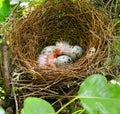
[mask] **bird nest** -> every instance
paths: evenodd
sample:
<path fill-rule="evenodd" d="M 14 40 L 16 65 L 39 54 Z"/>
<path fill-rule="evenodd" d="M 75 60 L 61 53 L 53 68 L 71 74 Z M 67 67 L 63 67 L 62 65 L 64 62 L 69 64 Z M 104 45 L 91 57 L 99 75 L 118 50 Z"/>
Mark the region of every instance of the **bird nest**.
<path fill-rule="evenodd" d="M 109 19 L 107 14 L 99 9 L 90 4 L 83 2 L 78 1 L 74 2 L 67 0 L 57 2 L 49 1 L 48 0 L 38 5 L 40 6 L 26 16 L 28 17 L 23 17 L 16 21 L 12 24 L 12 28 L 10 32 L 7 40 L 11 43 L 9 44 L 12 54 L 12 64 L 11 62 L 12 67 L 11 71 L 13 78 L 13 80 L 17 81 L 17 86 L 21 87 L 22 91 L 19 97 L 24 97 L 32 95 L 36 96 L 47 97 L 55 96 L 58 97 L 70 95 L 74 95 L 74 93 L 78 86 L 80 82 L 86 78 L 90 74 L 99 72 L 104 67 L 104 63 L 109 53 L 109 49 L 111 42 L 110 38 L 113 36 L 113 22 Z M 40 53 L 43 48 L 50 45 L 55 45 L 58 41 L 63 41 L 67 42 L 71 45 L 80 45 L 83 50 L 83 54 L 81 58 L 73 63 L 65 66 L 56 68 L 42 67 L 38 66 L 38 57 Z"/>

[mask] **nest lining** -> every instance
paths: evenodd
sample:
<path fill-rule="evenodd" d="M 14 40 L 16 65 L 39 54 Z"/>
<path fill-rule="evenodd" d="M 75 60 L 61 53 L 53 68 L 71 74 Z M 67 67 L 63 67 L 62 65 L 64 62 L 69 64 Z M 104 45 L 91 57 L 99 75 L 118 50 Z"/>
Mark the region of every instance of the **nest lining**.
<path fill-rule="evenodd" d="M 106 59 L 108 55 L 109 47 L 111 40 L 109 40 L 113 35 L 114 28 L 112 21 L 108 17 L 108 16 L 105 12 L 101 11 L 92 5 L 87 3 L 78 1 L 76 2 L 72 2 L 68 0 L 57 2 L 50 1 L 46 0 L 48 1 L 43 2 L 40 6 L 30 13 L 29 13 L 27 17 L 23 17 L 13 23 L 12 28 L 7 39 L 10 43 L 10 49 L 12 53 L 13 62 L 14 68 L 13 70 L 17 72 L 23 72 L 17 81 L 17 85 L 23 89 L 21 97 L 25 97 L 31 95 L 46 97 L 54 96 L 56 97 L 64 95 L 73 95 L 79 84 L 83 80 L 90 74 L 100 72 L 99 69 L 103 69 L 103 63 Z M 55 45 L 55 43 L 61 41 L 65 41 L 72 45 L 80 45 L 84 51 L 83 56 L 78 60 L 74 63 L 64 67 L 53 69 L 55 68 L 47 68 L 39 67 L 37 62 L 39 54 L 44 47 L 51 45 Z M 68 93 L 68 87 L 71 90 Z"/>

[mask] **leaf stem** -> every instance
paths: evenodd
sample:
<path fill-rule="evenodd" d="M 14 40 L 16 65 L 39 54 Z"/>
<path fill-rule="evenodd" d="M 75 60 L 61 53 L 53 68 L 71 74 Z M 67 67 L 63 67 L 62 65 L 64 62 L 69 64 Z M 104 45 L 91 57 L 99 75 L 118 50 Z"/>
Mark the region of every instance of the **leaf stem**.
<path fill-rule="evenodd" d="M 84 109 L 76 111 L 75 112 L 71 114 L 79 114 L 77 113 L 81 114 L 86 110 Z"/>
<path fill-rule="evenodd" d="M 59 112 L 60 112 L 66 107 L 76 100 L 77 99 L 79 98 L 77 97 L 74 98 L 67 103 L 58 110 L 55 114 L 59 114 Z"/>

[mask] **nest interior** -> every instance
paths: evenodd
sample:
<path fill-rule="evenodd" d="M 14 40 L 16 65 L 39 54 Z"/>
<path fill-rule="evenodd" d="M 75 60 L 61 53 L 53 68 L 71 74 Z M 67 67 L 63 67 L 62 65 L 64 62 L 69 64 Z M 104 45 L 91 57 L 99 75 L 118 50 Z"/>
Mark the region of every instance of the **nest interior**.
<path fill-rule="evenodd" d="M 74 2 L 67 0 L 57 2 L 49 1 L 47 0 L 39 5 L 36 9 L 27 15 L 27 17 L 23 17 L 16 21 L 12 24 L 12 28 L 9 34 L 8 39 L 10 43 L 10 49 L 12 53 L 12 65 L 15 66 L 13 71 L 20 72 L 25 72 L 19 76 L 19 80 L 17 80 L 17 84 L 25 90 L 22 95 L 26 96 L 33 95 L 39 95 L 44 97 L 56 95 L 61 95 L 67 93 L 67 95 L 71 95 L 75 90 L 68 92 L 67 88 L 73 87 L 76 85 L 82 80 L 83 80 L 90 74 L 99 72 L 98 69 L 103 67 L 103 61 L 107 58 L 108 54 L 109 46 L 110 42 L 109 38 L 113 35 L 113 24 L 106 13 L 98 9 L 92 5 L 88 3 L 78 1 Z M 39 67 L 37 61 L 38 57 L 40 53 L 43 48 L 49 45 L 54 45 L 58 41 L 66 41 L 73 45 L 79 45 L 83 48 L 84 52 L 81 58 L 74 63 L 63 67 L 54 69 L 55 68 L 47 68 Z M 65 88 L 63 89 L 60 88 Z"/>

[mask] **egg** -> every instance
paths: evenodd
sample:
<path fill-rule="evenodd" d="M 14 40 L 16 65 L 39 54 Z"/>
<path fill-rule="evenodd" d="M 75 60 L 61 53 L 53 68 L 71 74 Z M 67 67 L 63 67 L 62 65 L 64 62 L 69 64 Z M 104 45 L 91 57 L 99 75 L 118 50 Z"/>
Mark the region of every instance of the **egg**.
<path fill-rule="evenodd" d="M 66 54 L 67 56 L 72 57 L 70 58 L 74 61 L 78 59 L 82 56 L 83 52 L 83 50 L 80 46 L 74 45 L 76 46 L 71 46 L 69 50 Z"/>
<path fill-rule="evenodd" d="M 52 45 L 54 46 L 50 45 L 52 46 L 48 46 L 44 48 L 41 52 L 41 55 L 49 55 L 53 53 L 53 52 L 56 48 L 56 46 Z"/>
<path fill-rule="evenodd" d="M 56 66 L 60 67 L 66 65 L 67 65 L 73 62 L 71 58 L 69 56 L 65 55 L 61 55 L 62 56 L 58 56 L 56 59 Z"/>

